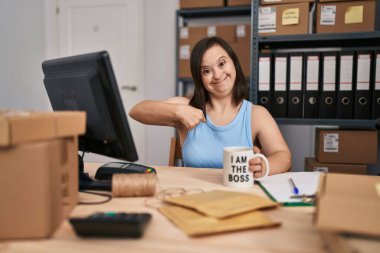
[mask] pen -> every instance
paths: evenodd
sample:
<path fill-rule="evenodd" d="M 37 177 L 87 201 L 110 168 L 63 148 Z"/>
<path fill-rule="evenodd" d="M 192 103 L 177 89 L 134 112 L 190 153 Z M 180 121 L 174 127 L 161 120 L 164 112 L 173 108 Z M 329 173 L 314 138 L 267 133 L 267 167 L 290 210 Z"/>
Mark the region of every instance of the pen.
<path fill-rule="evenodd" d="M 297 195 L 299 192 L 299 191 L 294 182 L 291 177 L 290 179 L 289 177 L 289 181 L 293 190 L 293 193 Z"/>

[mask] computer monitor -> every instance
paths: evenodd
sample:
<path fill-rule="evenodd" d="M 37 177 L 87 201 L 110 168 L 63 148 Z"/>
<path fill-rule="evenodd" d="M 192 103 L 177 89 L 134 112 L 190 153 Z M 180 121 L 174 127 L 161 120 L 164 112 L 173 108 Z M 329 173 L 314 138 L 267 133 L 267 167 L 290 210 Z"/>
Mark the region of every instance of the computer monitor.
<path fill-rule="evenodd" d="M 79 137 L 79 151 L 91 152 L 107 156 L 132 162 L 138 160 L 138 156 L 120 95 L 109 54 L 105 51 L 86 54 L 73 56 L 44 61 L 42 67 L 45 76 L 44 82 L 53 110 L 57 111 L 66 110 L 76 110 L 85 111 L 87 115 L 87 125 L 85 134 Z M 91 189 L 102 188 L 100 181 L 99 185 L 91 184 L 92 179 L 84 177 L 83 166 L 79 169 L 80 175 L 80 188 L 85 189 Z M 79 163 L 83 165 L 83 160 Z"/>

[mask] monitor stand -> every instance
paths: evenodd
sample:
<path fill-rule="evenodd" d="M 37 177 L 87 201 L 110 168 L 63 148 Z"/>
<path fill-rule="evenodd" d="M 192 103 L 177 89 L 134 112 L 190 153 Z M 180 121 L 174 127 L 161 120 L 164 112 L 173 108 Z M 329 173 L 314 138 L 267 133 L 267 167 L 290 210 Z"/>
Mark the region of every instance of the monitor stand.
<path fill-rule="evenodd" d="M 79 177 L 79 190 L 88 190 L 107 191 L 112 191 L 112 182 L 110 181 L 98 181 L 91 178 L 90 178 L 89 174 L 84 172 L 84 163 L 82 158 L 78 153 Z"/>

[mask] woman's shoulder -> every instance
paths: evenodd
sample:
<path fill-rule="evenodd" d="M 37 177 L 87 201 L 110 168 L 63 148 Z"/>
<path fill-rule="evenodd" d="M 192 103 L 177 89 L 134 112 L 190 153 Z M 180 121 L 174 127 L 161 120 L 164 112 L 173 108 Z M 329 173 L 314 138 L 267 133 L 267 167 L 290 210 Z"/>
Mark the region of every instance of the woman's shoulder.
<path fill-rule="evenodd" d="M 272 118 L 272 117 L 268 110 L 264 107 L 260 105 L 257 105 L 252 103 L 252 109 L 251 111 L 252 119 L 257 118 L 263 119 L 264 118 Z"/>

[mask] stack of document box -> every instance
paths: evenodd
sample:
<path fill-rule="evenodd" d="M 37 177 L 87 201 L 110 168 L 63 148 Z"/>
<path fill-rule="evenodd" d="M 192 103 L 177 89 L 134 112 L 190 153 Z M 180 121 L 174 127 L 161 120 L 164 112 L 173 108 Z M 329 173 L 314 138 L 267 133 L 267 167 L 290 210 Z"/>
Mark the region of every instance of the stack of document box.
<path fill-rule="evenodd" d="M 264 106 L 275 118 L 309 118 L 332 119 L 380 119 L 380 51 L 370 50 L 345 50 L 343 51 L 317 52 L 265 53 L 259 54 L 258 74 L 258 104 Z"/>
<path fill-rule="evenodd" d="M 1 163 L 0 178 L 0 197 L 1 201 L 0 230 L 0 239 L 44 238 L 51 236 L 71 210 L 77 204 L 78 186 L 78 146 L 77 135 L 85 133 L 85 112 L 54 112 L 4 111 L 0 111 L 0 159 Z"/>
<path fill-rule="evenodd" d="M 309 171 L 334 172 L 338 173 L 363 174 L 367 174 L 367 164 L 377 164 L 377 131 L 373 130 L 349 130 L 329 129 L 317 128 L 315 138 L 315 158 L 305 158 L 305 169 Z"/>

